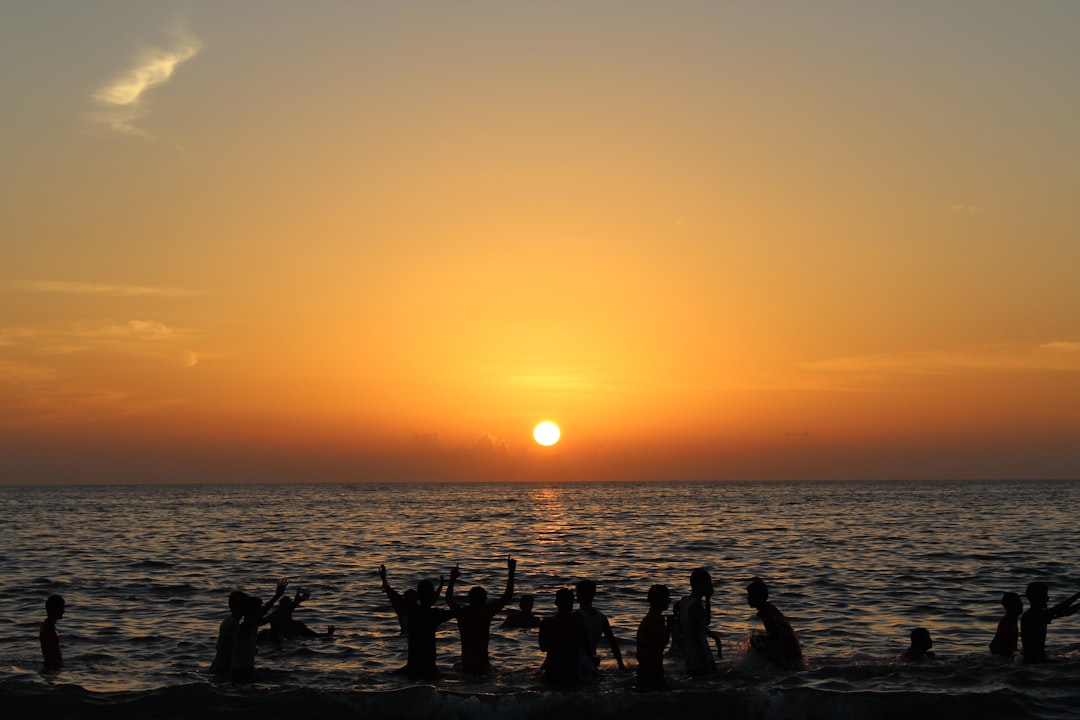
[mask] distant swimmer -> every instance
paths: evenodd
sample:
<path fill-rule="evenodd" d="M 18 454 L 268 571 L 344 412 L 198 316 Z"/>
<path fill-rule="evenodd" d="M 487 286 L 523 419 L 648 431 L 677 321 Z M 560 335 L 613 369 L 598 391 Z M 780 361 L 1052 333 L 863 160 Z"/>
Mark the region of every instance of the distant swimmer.
<path fill-rule="evenodd" d="M 215 656 L 209 668 L 210 672 L 217 674 L 226 674 L 231 672 L 234 643 L 238 627 L 246 609 L 248 596 L 244 592 L 237 590 L 229 595 L 228 602 L 230 613 L 220 624 Z"/>
<path fill-rule="evenodd" d="M 546 653 L 546 658 L 542 666 L 544 681 L 558 685 L 574 684 L 580 681 L 580 656 L 588 651 L 588 640 L 584 627 L 573 615 L 574 593 L 570 588 L 561 588 L 556 592 L 555 599 L 557 611 L 555 615 L 544 618 L 539 627 L 538 639 L 540 650 Z"/>
<path fill-rule="evenodd" d="M 64 664 L 60 646 L 59 634 L 56 628 L 56 623 L 63 618 L 65 611 L 65 601 L 62 596 L 54 594 L 48 597 L 45 604 L 47 617 L 42 622 L 39 629 L 39 638 L 44 661 L 43 671 L 53 672 L 62 668 Z"/>
<path fill-rule="evenodd" d="M 639 625 L 636 637 L 636 653 L 638 664 L 636 675 L 636 688 L 643 690 L 669 690 L 663 668 L 664 651 L 669 639 L 670 633 L 663 613 L 670 606 L 670 594 L 667 585 L 656 584 L 651 586 L 648 592 L 649 611 Z"/>
<path fill-rule="evenodd" d="M 593 607 L 593 603 L 597 589 L 595 581 L 586 579 L 576 583 L 576 591 L 579 607 L 574 613 L 584 626 L 588 639 L 589 648 L 587 669 L 594 672 L 599 668 L 600 659 L 596 652 L 601 637 L 606 639 L 619 669 L 625 670 L 620 648 L 607 617 L 601 612 Z"/>
<path fill-rule="evenodd" d="M 506 628 L 529 628 L 538 627 L 542 619 L 534 613 L 534 596 L 530 594 L 524 594 L 519 597 L 519 608 L 508 611 L 501 627 Z"/>
<path fill-rule="evenodd" d="M 1048 660 L 1045 649 L 1047 627 L 1052 620 L 1071 615 L 1080 610 L 1080 605 L 1075 604 L 1080 598 L 1080 593 L 1075 594 L 1067 600 L 1051 608 L 1047 607 L 1049 601 L 1047 584 L 1042 582 L 1032 582 L 1027 587 L 1025 593 L 1029 602 L 1029 609 L 1022 614 L 1020 622 L 1020 632 L 1023 649 L 1023 662 L 1028 663 L 1040 663 Z"/>
<path fill-rule="evenodd" d="M 710 598 L 713 593 L 712 577 L 703 567 L 692 571 L 690 578 L 691 592 L 678 602 L 678 624 L 683 640 L 683 656 L 687 674 L 693 676 L 712 674 L 717 672 L 716 661 L 709 644 L 710 639 L 715 640 L 718 657 L 723 653 L 718 633 L 708 629 L 711 618 Z"/>
<path fill-rule="evenodd" d="M 1018 622 L 1023 610 L 1022 598 L 1016 593 L 1006 591 L 1002 596 L 1001 603 L 1005 610 L 1005 614 L 1000 618 L 995 635 L 989 646 L 992 654 L 1012 659 L 1017 653 L 1019 642 L 1019 635 Z"/>
<path fill-rule="evenodd" d="M 910 634 L 910 646 L 900 657 L 905 660 L 912 661 L 920 661 L 930 659 L 934 659 L 935 654 L 931 649 L 933 646 L 933 641 L 928 630 L 920 627 L 912 630 Z"/>
<path fill-rule="evenodd" d="M 416 602 L 412 604 L 405 602 L 403 596 L 392 588 L 388 581 L 385 565 L 380 565 L 379 571 L 383 590 L 387 595 L 396 612 L 404 616 L 404 623 L 408 633 L 408 647 L 407 664 L 399 671 L 415 679 L 432 679 L 439 675 L 436 663 L 437 652 L 436 639 L 436 632 L 439 625 L 454 617 L 454 613 L 448 609 L 432 607 L 438 595 L 434 584 L 429 580 L 421 580 L 416 586 Z"/>
<path fill-rule="evenodd" d="M 746 587 L 748 605 L 755 609 L 764 626 L 765 633 L 751 636 L 750 646 L 775 666 L 786 669 L 804 669 L 804 663 L 802 653 L 797 635 L 784 615 L 768 600 L 769 592 L 767 584 L 759 578 L 754 578 Z"/>
<path fill-rule="evenodd" d="M 486 589 L 478 586 L 471 588 L 467 596 L 469 605 L 461 606 L 457 603 L 454 593 L 455 584 L 460 575 L 460 566 L 452 567 L 446 595 L 447 602 L 452 612 L 456 615 L 461 644 L 461 667 L 466 672 L 477 674 L 484 673 L 490 670 L 489 652 L 490 624 L 495 615 L 513 598 L 516 561 L 507 555 L 507 582 L 504 592 L 499 598 L 489 601 Z"/>
<path fill-rule="evenodd" d="M 293 598 L 281 597 L 277 607 L 270 613 L 269 622 L 272 636 L 276 639 L 304 637 L 332 637 L 335 629 L 333 625 L 328 625 L 326 633 L 320 633 L 313 630 L 304 623 L 293 618 L 293 614 L 303 601 L 310 599 L 310 593 L 303 589 L 299 589 L 294 594 Z"/>

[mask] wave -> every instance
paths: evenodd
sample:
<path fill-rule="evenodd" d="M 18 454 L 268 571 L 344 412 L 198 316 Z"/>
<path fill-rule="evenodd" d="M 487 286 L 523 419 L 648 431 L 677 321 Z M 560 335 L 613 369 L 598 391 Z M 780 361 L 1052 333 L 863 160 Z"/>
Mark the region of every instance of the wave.
<path fill-rule="evenodd" d="M 810 688 L 760 690 L 752 687 L 680 691 L 667 693 L 530 691 L 506 694 L 458 693 L 422 686 L 392 691 L 329 691 L 305 688 L 242 687 L 198 683 L 140 692 L 93 693 L 71 685 L 43 686 L 39 683 L 0 683 L 0 703 L 17 715 L 56 718 L 140 718 L 151 720 L 198 716 L 203 720 L 240 717 L 269 717 L 370 718 L 374 720 L 418 720 L 424 718 L 457 718 L 461 720 L 539 720 L 557 716 L 604 718 L 627 720 L 702 716 L 804 720 L 843 718 L 850 720 L 906 720 L 917 716 L 998 718 L 1037 717 L 1051 719 L 1076 717 L 1080 694 L 1038 698 L 1012 690 L 927 692 L 838 691 Z"/>

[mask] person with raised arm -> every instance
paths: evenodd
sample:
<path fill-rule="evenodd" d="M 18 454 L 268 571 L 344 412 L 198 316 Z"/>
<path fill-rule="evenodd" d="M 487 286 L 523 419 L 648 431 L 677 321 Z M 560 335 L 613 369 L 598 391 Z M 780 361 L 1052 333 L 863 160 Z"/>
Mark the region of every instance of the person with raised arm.
<path fill-rule="evenodd" d="M 489 601 L 486 589 L 479 586 L 471 588 L 467 595 L 468 603 L 465 607 L 458 604 L 454 593 L 455 585 L 461 573 L 459 564 L 452 568 L 446 590 L 446 600 L 451 611 L 456 615 L 461 644 L 461 666 L 463 671 L 474 674 L 486 673 L 490 669 L 489 652 L 490 624 L 495 615 L 509 603 L 513 596 L 516 565 L 516 561 L 508 554 L 507 559 L 507 582 L 504 592 L 499 598 Z"/>
<path fill-rule="evenodd" d="M 1032 582 L 1027 587 L 1025 593 L 1029 602 L 1029 609 L 1022 614 L 1020 621 L 1020 632 L 1023 649 L 1023 663 L 1039 663 L 1047 661 L 1045 646 L 1047 629 L 1050 622 L 1055 619 L 1071 615 L 1080 610 L 1080 605 L 1075 604 L 1080 598 L 1080 593 L 1075 594 L 1067 600 L 1051 608 L 1047 607 L 1049 601 L 1047 584 L 1043 582 Z"/>
<path fill-rule="evenodd" d="M 277 582 L 274 596 L 264 604 L 259 597 L 247 596 L 244 602 L 244 612 L 237 625 L 232 653 L 231 670 L 233 682 L 247 683 L 255 680 L 255 657 L 257 650 L 258 628 L 268 622 L 268 615 L 277 601 L 285 594 L 289 581 L 283 578 Z"/>
<path fill-rule="evenodd" d="M 416 585 L 416 603 L 409 603 L 389 584 L 385 565 L 380 565 L 379 573 L 382 583 L 382 589 L 387 595 L 396 613 L 404 619 L 403 627 L 407 629 L 408 647 L 406 665 L 398 671 L 416 679 L 428 680 L 439 676 L 437 665 L 436 632 L 439 625 L 455 616 L 449 609 L 432 607 L 438 595 L 434 584 L 429 580 L 422 580 Z"/>

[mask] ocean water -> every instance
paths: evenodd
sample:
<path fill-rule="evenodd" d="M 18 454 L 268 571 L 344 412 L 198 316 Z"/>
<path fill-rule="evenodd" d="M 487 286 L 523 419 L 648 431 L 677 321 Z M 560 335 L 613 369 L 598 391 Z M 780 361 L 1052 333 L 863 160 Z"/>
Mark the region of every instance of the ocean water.
<path fill-rule="evenodd" d="M 462 718 L 661 717 L 864 718 L 930 716 L 1072 718 L 1080 715 L 1080 614 L 1051 624 L 1047 646 L 1056 662 L 1032 667 L 991 657 L 986 649 L 1001 614 L 1000 595 L 1038 579 L 1050 583 L 1052 603 L 1080 590 L 1080 482 L 497 484 L 89 487 L 1 487 L 0 705 L 24 717 L 458 717 Z M 630 668 L 637 624 L 647 609 L 645 594 L 651 583 L 668 583 L 674 598 L 686 593 L 690 570 L 703 565 L 713 574 L 712 627 L 722 634 L 725 650 L 717 677 L 691 680 L 669 660 L 670 693 L 637 693 L 601 644 L 603 676 L 575 691 L 551 691 L 540 681 L 536 630 L 492 628 L 492 676 L 475 680 L 454 670 L 459 640 L 452 620 L 439 633 L 441 680 L 416 685 L 393 671 L 405 663 L 405 639 L 379 585 L 378 565 L 386 563 L 391 583 L 401 591 L 461 563 L 461 590 L 480 584 L 497 596 L 504 586 L 507 553 L 518 559 L 517 591 L 536 594 L 538 614 L 552 611 L 554 589 L 590 577 L 600 584 L 596 604 L 612 622 Z M 236 588 L 268 598 L 279 576 L 312 593 L 295 617 L 318 629 L 333 623 L 336 637 L 261 644 L 258 682 L 237 687 L 206 674 L 229 593 Z M 800 672 L 775 671 L 748 662 L 741 651 L 758 622 L 745 601 L 744 586 L 752 576 L 761 576 L 799 634 L 808 667 Z M 47 595 L 63 594 L 68 612 L 58 626 L 67 667 L 55 674 L 42 674 L 37 632 Z M 938 658 L 918 665 L 897 660 L 915 626 L 929 628 Z"/>

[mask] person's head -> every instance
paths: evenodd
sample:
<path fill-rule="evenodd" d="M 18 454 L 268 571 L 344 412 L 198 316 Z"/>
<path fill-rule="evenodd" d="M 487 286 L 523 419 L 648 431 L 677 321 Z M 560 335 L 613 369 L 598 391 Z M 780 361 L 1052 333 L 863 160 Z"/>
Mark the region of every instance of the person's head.
<path fill-rule="evenodd" d="M 703 568 L 697 568 L 690 574 L 690 582 L 692 594 L 696 596 L 709 597 L 713 594 L 712 578 L 709 572 Z"/>
<path fill-rule="evenodd" d="M 754 578 L 746 587 L 748 605 L 755 608 L 760 608 L 768 599 L 769 593 L 768 588 L 765 582 L 759 578 Z"/>
<path fill-rule="evenodd" d="M 1045 607 L 1048 602 L 1048 584 L 1036 581 L 1029 584 L 1026 589 L 1025 594 L 1028 600 L 1033 607 Z"/>
<path fill-rule="evenodd" d="M 475 586 L 469 590 L 467 597 L 470 607 L 483 607 L 487 602 L 488 595 L 486 589 L 480 586 Z"/>
<path fill-rule="evenodd" d="M 62 596 L 55 594 L 48 597 L 45 605 L 47 616 L 53 620 L 57 620 L 63 617 L 65 609 L 65 601 Z"/>
<path fill-rule="evenodd" d="M 925 652 L 933 647 L 933 642 L 929 631 L 925 628 L 920 628 L 912 629 L 910 637 L 912 647 L 920 652 Z"/>
<path fill-rule="evenodd" d="M 409 604 L 416 604 L 418 601 L 418 595 L 416 590 L 412 589 L 407 589 L 402 595 L 404 601 Z"/>
<path fill-rule="evenodd" d="M 262 608 L 262 603 L 261 598 L 254 596 L 249 596 L 246 602 L 244 616 L 250 619 L 256 618 L 260 615 Z"/>
<path fill-rule="evenodd" d="M 527 614 L 532 613 L 535 600 L 533 595 L 529 594 L 523 594 L 519 599 L 519 607 L 522 612 Z"/>
<path fill-rule="evenodd" d="M 278 605 L 284 612 L 292 608 L 293 603 L 291 599 L 287 597 L 282 597 L 279 601 Z"/>
<path fill-rule="evenodd" d="M 563 612 L 569 612 L 573 610 L 574 598 L 574 591 L 569 588 L 563 588 L 557 589 L 555 596 L 555 603 L 558 611 Z"/>
<path fill-rule="evenodd" d="M 1006 592 L 1002 594 L 1001 603 L 1004 608 L 1009 615 L 1017 616 L 1021 614 L 1023 609 L 1023 605 L 1021 597 L 1017 593 L 1011 592 Z"/>
<path fill-rule="evenodd" d="M 242 591 L 237 590 L 230 593 L 228 601 L 230 611 L 234 618 L 238 619 L 243 616 L 246 607 L 247 599 L 247 595 Z"/>
<path fill-rule="evenodd" d="M 422 605 L 428 606 L 434 603 L 436 596 L 435 586 L 432 581 L 424 579 L 419 582 L 416 589 L 417 601 Z"/>
<path fill-rule="evenodd" d="M 653 584 L 648 591 L 648 601 L 651 609 L 662 611 L 667 609 L 670 603 L 670 593 L 668 587 L 662 584 Z"/>
<path fill-rule="evenodd" d="M 595 582 L 591 580 L 581 580 L 576 585 L 576 593 L 578 601 L 582 606 L 589 607 L 591 606 L 596 594 L 597 586 Z"/>

